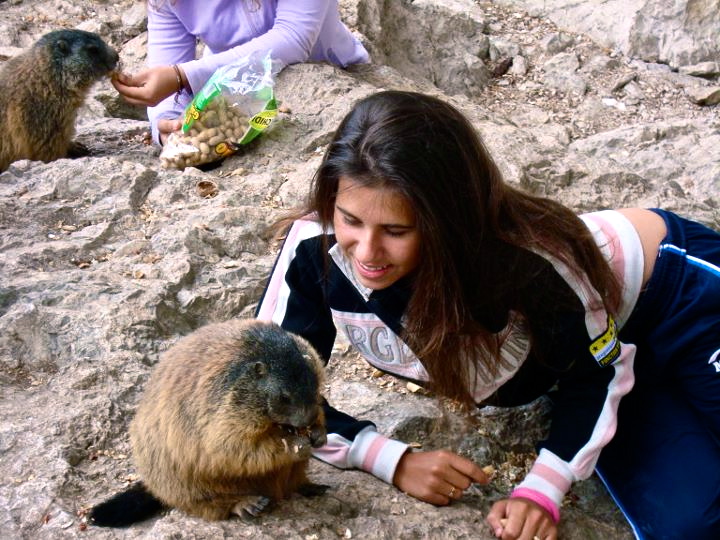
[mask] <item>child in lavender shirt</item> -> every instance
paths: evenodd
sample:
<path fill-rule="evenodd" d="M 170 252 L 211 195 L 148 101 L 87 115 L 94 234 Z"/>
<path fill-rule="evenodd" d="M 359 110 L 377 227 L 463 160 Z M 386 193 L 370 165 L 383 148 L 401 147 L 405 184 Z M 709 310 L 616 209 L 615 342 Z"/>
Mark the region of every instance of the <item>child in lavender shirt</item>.
<path fill-rule="evenodd" d="M 180 128 L 182 112 L 194 93 L 199 91 L 216 69 L 257 51 L 272 51 L 272 57 L 285 65 L 307 61 L 327 61 L 342 67 L 369 61 L 368 52 L 340 20 L 337 0 L 148 0 L 148 68 L 136 74 L 120 74 L 113 79 L 114 86 L 130 103 L 147 106 L 154 140 L 161 143 L 171 132 Z M 195 59 L 197 38 L 207 46 L 201 59 Z M 176 101 L 175 96 L 179 89 L 179 79 L 183 88 Z"/>

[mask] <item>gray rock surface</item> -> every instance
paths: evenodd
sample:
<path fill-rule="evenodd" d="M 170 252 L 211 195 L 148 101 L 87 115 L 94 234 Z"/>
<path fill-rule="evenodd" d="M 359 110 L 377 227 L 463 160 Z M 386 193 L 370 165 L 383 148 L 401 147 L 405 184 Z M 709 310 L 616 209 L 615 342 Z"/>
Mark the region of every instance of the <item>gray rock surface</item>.
<path fill-rule="evenodd" d="M 341 0 L 342 16 L 372 51 L 374 64 L 343 70 L 320 64 L 292 65 L 279 75 L 276 89 L 284 110 L 272 128 L 247 150 L 209 171 L 161 169 L 157 148 L 149 146 L 144 112 L 122 102 L 107 81 L 97 85 L 79 120 L 78 139 L 91 149 L 90 157 L 47 163 L 18 161 L 0 176 L 0 527 L 3 538 L 301 538 L 493 538 L 482 517 L 493 501 L 507 493 L 533 460 L 533 444 L 546 430 L 548 405 L 544 400 L 513 410 L 485 409 L 466 415 L 451 403 L 408 389 L 404 383 L 372 371 L 339 341 L 328 369 L 327 398 L 340 409 L 375 421 L 381 430 L 425 449 L 451 448 L 497 470 L 489 487 L 472 487 L 460 502 L 440 509 L 411 498 L 363 472 L 337 470 L 313 460 L 311 476 L 331 489 L 319 499 L 292 498 L 251 526 L 237 521 L 209 523 L 173 512 L 123 531 L 83 528 L 82 511 L 135 480 L 126 431 L 139 394 L 159 354 L 181 336 L 208 322 L 251 315 L 276 253 L 265 228 L 285 210 L 301 201 L 333 130 L 354 101 L 379 89 L 402 88 L 435 93 L 456 104 L 473 120 L 509 181 L 533 192 L 553 196 L 579 211 L 633 205 L 666 207 L 720 229 L 720 123 L 715 96 L 719 82 L 711 45 L 701 19 L 688 17 L 681 34 L 658 2 L 490 2 L 466 0 Z M 7 0 L 0 4 L 0 61 L 27 47 L 45 32 L 60 27 L 79 27 L 98 32 L 120 50 L 125 68 L 133 71 L 143 65 L 146 40 L 142 1 Z M 596 478 L 576 484 L 564 502 L 560 538 L 632 539 L 631 531 Z M 672 60 L 666 46 L 646 55 L 638 44 L 651 43 L 654 35 L 681 35 Z M 615 19 L 616 44 L 604 43 L 595 30 Z M 707 9 L 713 1 L 683 2 L 716 23 Z M 594 7 L 580 17 L 560 19 L 559 13 L 577 12 L 586 4 Z M 201 188 L 210 181 L 218 193 L 209 198 Z"/>
<path fill-rule="evenodd" d="M 716 61 L 720 52 L 720 41 L 717 30 L 720 24 L 720 12 L 716 0 L 678 0 L 670 2 L 666 0 L 528 0 L 521 2 L 517 0 L 498 0 L 499 4 L 521 7 L 536 16 L 547 17 L 561 27 L 585 33 L 606 47 L 617 49 L 623 53 L 647 61 L 665 63 L 675 68 L 706 61 Z"/>

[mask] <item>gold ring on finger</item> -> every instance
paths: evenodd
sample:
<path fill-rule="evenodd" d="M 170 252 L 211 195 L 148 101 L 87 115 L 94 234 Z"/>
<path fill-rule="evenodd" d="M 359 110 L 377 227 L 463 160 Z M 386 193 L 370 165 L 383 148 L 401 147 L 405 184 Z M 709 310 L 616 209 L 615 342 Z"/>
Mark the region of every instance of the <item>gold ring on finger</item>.
<path fill-rule="evenodd" d="M 456 491 L 456 490 L 455 486 L 452 486 L 449 493 L 449 498 L 452 498 L 454 495 Z"/>

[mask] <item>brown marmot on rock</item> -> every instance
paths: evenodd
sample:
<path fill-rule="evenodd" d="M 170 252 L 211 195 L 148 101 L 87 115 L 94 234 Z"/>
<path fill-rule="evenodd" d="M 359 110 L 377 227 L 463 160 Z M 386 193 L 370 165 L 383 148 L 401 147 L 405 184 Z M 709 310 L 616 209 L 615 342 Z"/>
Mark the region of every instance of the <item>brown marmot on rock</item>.
<path fill-rule="evenodd" d="M 321 394 L 322 363 L 308 342 L 274 324 L 253 320 L 235 320 L 206 326 L 181 339 L 163 355 L 147 384 L 130 428 L 133 456 L 141 482 L 89 510 L 89 521 L 100 526 L 125 526 L 152 516 L 165 507 L 175 507 L 189 514 L 211 520 L 226 519 L 235 514 L 246 518 L 255 516 L 273 501 L 287 497 L 295 491 L 309 496 L 322 493 L 327 487 L 309 483 L 306 474 L 312 447 L 322 446 L 326 440 Z"/>
<path fill-rule="evenodd" d="M 77 111 L 84 101 L 93 83 L 115 69 L 119 58 L 117 52 L 111 48 L 96 34 L 79 30 L 57 30 L 44 35 L 27 51 L 6 61 L 0 68 L 0 123 L 3 132 L 0 138 L 0 172 L 4 171 L 14 161 L 21 159 L 41 160 L 46 162 L 72 155 L 75 148 L 73 141 Z"/>

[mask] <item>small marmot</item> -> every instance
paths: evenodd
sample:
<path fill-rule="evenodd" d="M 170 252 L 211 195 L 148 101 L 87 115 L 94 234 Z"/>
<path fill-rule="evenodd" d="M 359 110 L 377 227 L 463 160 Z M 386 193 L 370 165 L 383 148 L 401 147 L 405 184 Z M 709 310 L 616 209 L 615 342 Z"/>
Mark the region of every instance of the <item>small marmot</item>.
<path fill-rule="evenodd" d="M 6 61 L 0 68 L 0 122 L 2 134 L 0 138 L 0 172 L 4 171 L 14 161 L 21 159 L 41 160 L 46 162 L 72 155 L 77 112 L 95 82 L 115 69 L 119 58 L 117 52 L 106 44 L 97 34 L 79 30 L 57 30 L 44 35 L 28 50 Z"/>
<path fill-rule="evenodd" d="M 228 519 L 232 514 L 247 518 L 258 514 L 272 501 L 285 498 L 296 491 L 310 496 L 322 493 L 326 487 L 309 483 L 306 474 L 311 448 L 325 445 L 326 433 L 321 402 L 322 362 L 308 342 L 274 324 L 255 320 L 235 320 L 204 326 L 180 340 L 164 354 L 148 381 L 129 431 L 133 457 L 141 481 L 90 510 L 89 522 L 101 526 L 123 527 L 152 516 L 165 507 L 173 507 L 208 520 Z"/>

